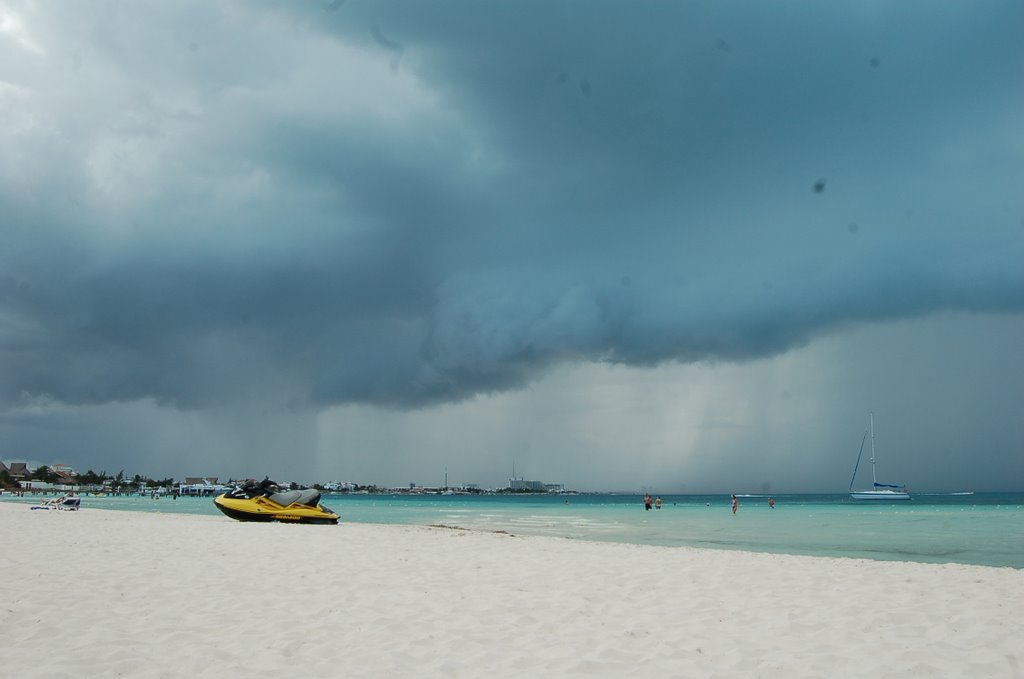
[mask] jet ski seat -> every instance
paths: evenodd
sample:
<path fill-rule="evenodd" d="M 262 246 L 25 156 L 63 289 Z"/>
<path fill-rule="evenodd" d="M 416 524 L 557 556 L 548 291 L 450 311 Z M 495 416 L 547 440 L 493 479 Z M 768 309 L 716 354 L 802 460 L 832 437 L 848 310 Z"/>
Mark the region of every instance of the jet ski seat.
<path fill-rule="evenodd" d="M 320 492 L 315 489 L 300 489 L 273 493 L 268 496 L 273 501 L 284 506 L 290 505 L 294 503 L 315 507 L 318 503 L 320 498 Z"/>

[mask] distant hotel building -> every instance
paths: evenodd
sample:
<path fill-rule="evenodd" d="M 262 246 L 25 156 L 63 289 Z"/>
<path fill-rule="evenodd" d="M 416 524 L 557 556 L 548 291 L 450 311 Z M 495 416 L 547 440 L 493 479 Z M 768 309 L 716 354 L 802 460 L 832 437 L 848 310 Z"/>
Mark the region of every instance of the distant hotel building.
<path fill-rule="evenodd" d="M 510 478 L 508 489 L 515 491 L 544 492 L 557 493 L 564 491 L 564 484 L 549 484 L 539 481 L 531 480 L 527 480 L 520 478 Z"/>

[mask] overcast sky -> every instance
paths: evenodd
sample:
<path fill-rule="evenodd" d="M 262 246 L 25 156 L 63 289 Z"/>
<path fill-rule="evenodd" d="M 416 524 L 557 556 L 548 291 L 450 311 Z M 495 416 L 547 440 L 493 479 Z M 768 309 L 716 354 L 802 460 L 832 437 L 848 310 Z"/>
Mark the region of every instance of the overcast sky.
<path fill-rule="evenodd" d="M 874 410 L 880 476 L 922 490 L 1021 490 L 1024 469 L 1024 4 L 1017 2 L 527 2 L 206 2 L 0 2 L 0 457 L 154 476 L 208 475 L 388 484 L 462 482 L 501 487 L 511 473 L 580 489 L 734 492 L 846 491 L 868 417 Z"/>

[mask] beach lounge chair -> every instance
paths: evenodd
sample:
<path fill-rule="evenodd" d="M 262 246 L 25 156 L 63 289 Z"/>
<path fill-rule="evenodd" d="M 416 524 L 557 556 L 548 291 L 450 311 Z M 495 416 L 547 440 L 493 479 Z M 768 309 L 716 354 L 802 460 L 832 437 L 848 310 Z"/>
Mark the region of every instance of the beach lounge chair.
<path fill-rule="evenodd" d="M 51 499 L 44 500 L 38 505 L 31 506 L 32 510 L 47 510 L 76 511 L 80 508 L 81 499 L 76 496 L 58 496 Z"/>

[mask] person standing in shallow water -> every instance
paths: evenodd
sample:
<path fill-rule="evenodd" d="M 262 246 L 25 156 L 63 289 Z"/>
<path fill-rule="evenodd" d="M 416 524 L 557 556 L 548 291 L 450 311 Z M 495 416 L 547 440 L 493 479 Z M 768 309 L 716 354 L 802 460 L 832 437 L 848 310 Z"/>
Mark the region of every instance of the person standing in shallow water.
<path fill-rule="evenodd" d="M 775 503 L 774 499 L 770 497 L 768 500 L 768 505 L 770 509 L 774 509 Z"/>
<path fill-rule="evenodd" d="M 647 493 L 644 497 L 644 501 L 645 511 L 649 511 L 651 508 L 652 503 L 651 496 Z"/>
<path fill-rule="evenodd" d="M 738 507 L 738 500 L 735 494 L 732 494 L 731 499 L 731 509 L 733 514 L 735 515 L 737 511 Z"/>

